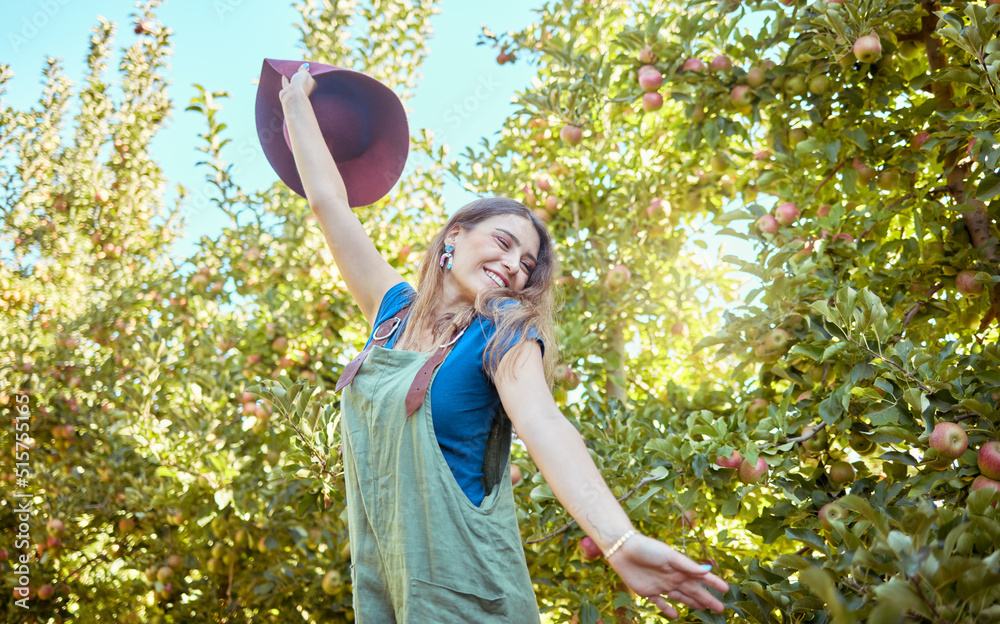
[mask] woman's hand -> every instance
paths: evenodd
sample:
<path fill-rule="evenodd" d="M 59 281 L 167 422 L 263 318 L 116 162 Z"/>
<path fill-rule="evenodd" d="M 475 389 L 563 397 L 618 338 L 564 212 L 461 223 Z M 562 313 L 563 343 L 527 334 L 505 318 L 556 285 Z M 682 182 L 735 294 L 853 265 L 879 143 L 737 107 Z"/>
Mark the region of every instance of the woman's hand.
<path fill-rule="evenodd" d="M 303 63 L 290 80 L 286 77 L 282 75 L 282 89 L 279 93 L 279 99 L 283 104 L 287 98 L 297 96 L 303 96 L 308 98 L 315 89 L 317 84 L 315 80 L 310 74 L 308 70 L 308 63 Z"/>
<path fill-rule="evenodd" d="M 678 617 L 678 613 L 666 600 L 681 602 L 696 610 L 710 610 L 721 614 L 725 606 L 707 588 L 715 589 L 724 594 L 729 590 L 727 583 L 687 557 L 664 543 L 637 533 L 630 538 L 607 561 L 625 582 L 638 596 L 646 598 L 655 605 L 669 618 Z"/>

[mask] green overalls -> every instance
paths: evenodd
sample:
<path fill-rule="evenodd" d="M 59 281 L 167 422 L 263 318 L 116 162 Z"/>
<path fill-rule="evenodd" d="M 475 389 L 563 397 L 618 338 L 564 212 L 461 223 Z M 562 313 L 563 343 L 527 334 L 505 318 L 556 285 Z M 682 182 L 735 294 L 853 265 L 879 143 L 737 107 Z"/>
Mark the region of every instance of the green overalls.
<path fill-rule="evenodd" d="M 473 505 L 456 481 L 442 453 L 433 430 L 429 386 L 448 348 L 429 360 L 427 353 L 391 350 L 381 347 L 400 323 L 385 327 L 391 319 L 380 325 L 373 343 L 344 381 L 341 422 L 350 539 L 355 620 L 358 624 L 400 624 L 539 623 L 540 619 L 517 524 L 509 470 L 511 424 L 501 409 L 488 439 L 484 469 L 487 494 L 480 508 Z"/>

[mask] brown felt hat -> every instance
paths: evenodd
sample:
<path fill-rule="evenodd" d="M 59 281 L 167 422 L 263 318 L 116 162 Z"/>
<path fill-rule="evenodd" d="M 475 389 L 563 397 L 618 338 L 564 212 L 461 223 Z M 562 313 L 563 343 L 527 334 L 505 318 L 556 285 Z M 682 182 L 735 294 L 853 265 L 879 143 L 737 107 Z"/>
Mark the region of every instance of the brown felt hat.
<path fill-rule="evenodd" d="M 370 205 L 384 197 L 398 180 L 405 166 L 409 147 L 409 130 L 404 108 L 395 93 L 382 83 L 364 74 L 310 61 L 308 70 L 318 84 L 310 97 L 322 134 L 344 181 L 350 207 Z M 282 76 L 291 78 L 304 61 L 264 59 L 258 86 L 256 104 L 256 122 L 259 139 L 266 157 L 281 180 L 292 190 L 301 196 L 305 194 L 292 154 L 279 93 L 282 88 Z"/>

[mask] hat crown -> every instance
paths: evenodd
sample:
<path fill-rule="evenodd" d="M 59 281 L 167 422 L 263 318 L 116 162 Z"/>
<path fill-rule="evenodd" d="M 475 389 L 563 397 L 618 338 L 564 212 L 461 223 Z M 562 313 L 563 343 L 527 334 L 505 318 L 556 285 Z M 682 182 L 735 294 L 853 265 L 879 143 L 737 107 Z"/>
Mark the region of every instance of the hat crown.
<path fill-rule="evenodd" d="M 363 105 L 366 96 L 355 83 L 349 80 L 339 79 L 334 75 L 320 83 L 310 97 L 314 111 L 318 119 L 334 119 L 339 121 L 335 124 L 326 124 L 321 127 L 321 133 L 335 161 L 341 163 L 357 158 L 367 150 L 371 143 L 370 116 Z M 287 123 L 283 123 L 283 131 L 286 144 L 291 148 L 287 127 Z"/>
<path fill-rule="evenodd" d="M 407 158 L 409 146 L 409 130 L 404 108 L 391 89 L 366 74 L 310 61 L 308 70 L 315 80 L 317 85 L 310 99 L 322 136 L 336 164 L 347 191 L 349 205 L 354 207 L 372 204 L 386 195 L 402 174 Z M 256 114 L 258 136 L 266 158 L 281 180 L 294 192 L 305 197 L 305 192 L 295 164 L 279 93 L 282 88 L 282 76 L 290 78 L 301 66 L 303 61 L 264 59 L 257 95 Z"/>

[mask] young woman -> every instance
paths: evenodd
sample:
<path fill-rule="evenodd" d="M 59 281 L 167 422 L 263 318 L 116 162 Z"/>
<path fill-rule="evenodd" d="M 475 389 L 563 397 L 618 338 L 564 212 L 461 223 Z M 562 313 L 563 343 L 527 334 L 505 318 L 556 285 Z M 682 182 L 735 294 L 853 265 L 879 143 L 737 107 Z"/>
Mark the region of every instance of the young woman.
<path fill-rule="evenodd" d="M 374 331 L 368 345 L 342 375 L 342 428 L 356 622 L 363 624 L 449 622 L 540 622 L 518 529 L 509 474 L 509 455 L 512 425 L 560 502 L 603 551 L 608 562 L 637 595 L 651 600 L 668 617 L 678 616 L 668 600 L 722 613 L 723 605 L 707 588 L 726 593 L 728 584 L 666 544 L 638 533 L 597 470 L 580 435 L 557 409 L 546 380 L 546 358 L 553 359 L 551 283 L 556 264 L 547 228 L 519 202 L 500 198 L 480 199 L 457 211 L 431 243 L 422 264 L 416 291 L 380 256 L 349 206 L 343 181 L 323 139 L 309 97 L 316 85 L 305 64 L 290 80 L 284 79 L 280 97 L 294 157 L 310 205 L 317 217 L 344 281 Z"/>

